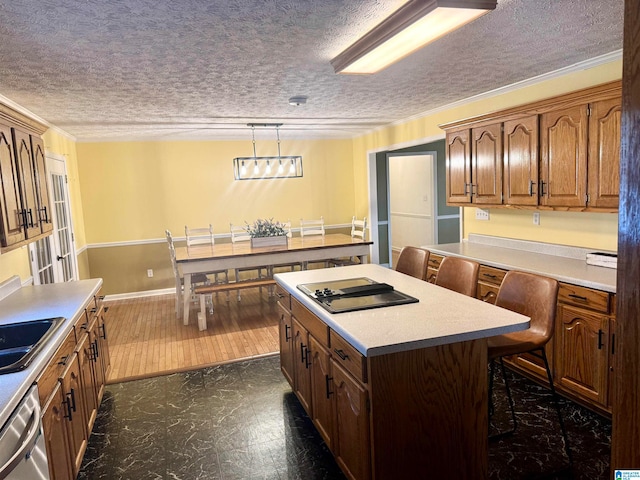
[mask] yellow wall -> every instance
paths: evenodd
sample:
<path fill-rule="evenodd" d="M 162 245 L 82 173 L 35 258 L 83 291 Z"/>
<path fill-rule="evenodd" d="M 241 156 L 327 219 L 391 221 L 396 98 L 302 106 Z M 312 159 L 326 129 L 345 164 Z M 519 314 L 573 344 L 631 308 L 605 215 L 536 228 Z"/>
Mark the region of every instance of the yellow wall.
<path fill-rule="evenodd" d="M 354 139 L 354 173 L 357 211 L 366 208 L 366 200 L 361 196 L 367 192 L 367 152 L 387 150 L 410 144 L 424 143 L 424 139 L 444 138 L 444 133 L 437 125 L 547 98 L 615 80 L 620 79 L 622 74 L 622 61 L 618 60 L 604 65 L 572 73 L 490 98 L 486 98 L 395 125 Z M 550 212 L 541 212 L 541 225 L 534 228 L 530 212 L 502 209 L 492 209 L 490 221 L 480 222 L 475 220 L 475 208 L 465 208 L 464 213 L 463 236 L 467 238 L 470 233 L 480 233 L 491 235 L 610 250 L 617 250 L 617 214 Z"/>
<path fill-rule="evenodd" d="M 242 181 L 234 180 L 232 158 L 251 153 L 251 141 L 185 141 L 163 142 L 85 143 L 77 144 L 81 192 L 87 240 L 88 244 L 163 238 L 165 229 L 170 229 L 178 237 L 183 235 L 185 225 L 201 226 L 213 223 L 215 233 L 228 233 L 230 222 L 241 224 L 260 218 L 273 218 L 280 221 L 291 219 L 295 227 L 301 217 L 312 218 L 323 216 L 327 224 L 349 223 L 354 211 L 353 177 L 351 139 L 325 141 L 300 141 L 282 142 L 281 153 L 303 155 L 304 178 Z M 258 141 L 258 156 L 277 154 L 276 145 Z"/>

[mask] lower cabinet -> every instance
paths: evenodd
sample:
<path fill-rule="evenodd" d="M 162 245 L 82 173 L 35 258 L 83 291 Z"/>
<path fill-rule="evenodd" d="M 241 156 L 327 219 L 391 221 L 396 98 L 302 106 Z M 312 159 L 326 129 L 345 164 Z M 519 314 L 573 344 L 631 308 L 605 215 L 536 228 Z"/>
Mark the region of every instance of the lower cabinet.
<path fill-rule="evenodd" d="M 607 292 L 561 282 L 559 288 L 555 332 L 545 349 L 552 373 L 554 384 L 558 391 L 601 413 L 610 414 L 615 348 L 615 296 Z M 479 270 L 477 298 L 486 302 L 495 303 L 500 285 L 508 270 L 481 265 Z M 529 354 L 507 357 L 506 362 L 520 372 L 541 383 L 548 384 L 545 368 L 542 359 Z"/>
<path fill-rule="evenodd" d="M 71 454 L 67 438 L 67 423 L 72 416 L 71 403 L 63 395 L 60 383 L 56 383 L 54 390 L 49 399 L 48 403 L 44 406 L 42 420 L 46 449 L 49 456 L 49 465 L 50 477 L 59 480 L 71 480 L 75 477 L 74 466 L 71 462 Z"/>
<path fill-rule="evenodd" d="M 425 472 L 432 472 L 434 478 L 485 478 L 488 467 L 487 422 L 470 421 L 477 416 L 468 412 L 488 412 L 487 395 L 486 341 L 475 341 L 452 345 L 439 346 L 367 358 L 294 298 L 284 297 L 280 291 L 280 339 L 282 372 L 347 478 L 354 480 L 366 480 L 374 478 L 423 478 Z M 429 375 L 425 374 L 424 365 L 428 365 Z M 452 378 L 465 379 L 456 383 Z"/>
<path fill-rule="evenodd" d="M 94 310 L 88 306 L 75 321 L 72 329 L 65 340 L 58 349 L 37 381 L 39 389 L 40 401 L 43 406 L 43 430 L 46 441 L 50 475 L 51 480 L 62 480 L 75 479 L 78 474 L 102 397 L 107 373 L 110 365 L 104 313 L 104 309 L 100 307 Z M 97 298 L 91 301 L 92 305 L 98 303 Z"/>

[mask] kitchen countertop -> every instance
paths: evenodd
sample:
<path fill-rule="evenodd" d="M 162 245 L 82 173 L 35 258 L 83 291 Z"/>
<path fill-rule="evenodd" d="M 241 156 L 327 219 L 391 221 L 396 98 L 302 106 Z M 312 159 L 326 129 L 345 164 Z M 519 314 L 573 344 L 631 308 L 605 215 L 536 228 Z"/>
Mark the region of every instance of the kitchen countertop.
<path fill-rule="evenodd" d="M 483 338 L 527 329 L 530 323 L 527 317 L 457 293 L 375 264 L 360 265 L 282 273 L 274 275 L 275 281 L 365 356 L 373 356 Z M 335 314 L 330 313 L 312 299 L 296 288 L 300 284 L 353 278 L 367 277 L 375 281 L 391 284 L 397 291 L 419 298 L 417 303 Z"/>
<path fill-rule="evenodd" d="M 80 314 L 87 303 L 100 289 L 102 285 L 102 279 L 91 279 L 55 284 L 22 287 L 0 300 L 0 324 L 5 324 L 56 317 L 63 317 L 67 319 L 32 361 L 28 368 L 22 371 L 0 375 L 0 426 L 5 423 L 24 395 L 40 374 L 72 328 L 74 319 Z"/>
<path fill-rule="evenodd" d="M 435 254 L 468 258 L 485 265 L 508 270 L 519 270 L 531 273 L 549 276 L 563 282 L 613 293 L 616 291 L 616 283 L 617 269 L 588 265 L 585 259 L 586 253 L 594 250 L 537 242 L 532 242 L 477 235 L 469 235 L 469 241 L 458 243 L 431 245 L 426 245 L 422 247 Z"/>

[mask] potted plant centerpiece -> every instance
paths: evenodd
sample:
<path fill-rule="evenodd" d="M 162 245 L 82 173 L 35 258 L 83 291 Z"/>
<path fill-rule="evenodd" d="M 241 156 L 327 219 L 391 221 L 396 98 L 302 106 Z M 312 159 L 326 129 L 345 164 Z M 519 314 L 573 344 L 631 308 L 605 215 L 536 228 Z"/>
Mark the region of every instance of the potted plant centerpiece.
<path fill-rule="evenodd" d="M 251 238 L 251 246 L 254 247 L 287 246 L 287 232 L 282 224 L 272 219 L 258 219 L 251 225 L 246 222 L 245 229 Z"/>

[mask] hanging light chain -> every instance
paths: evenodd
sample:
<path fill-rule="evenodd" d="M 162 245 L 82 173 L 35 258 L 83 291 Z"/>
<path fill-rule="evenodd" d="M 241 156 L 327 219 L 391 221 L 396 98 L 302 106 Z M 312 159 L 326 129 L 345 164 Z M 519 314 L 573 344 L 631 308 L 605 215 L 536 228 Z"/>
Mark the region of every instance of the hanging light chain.
<path fill-rule="evenodd" d="M 277 124 L 276 126 L 277 141 L 278 155 L 279 160 L 281 156 L 280 143 L 279 131 L 279 127 Z"/>
<path fill-rule="evenodd" d="M 256 157 L 256 151 L 255 132 L 255 125 L 251 125 L 252 133 L 253 154 L 254 160 Z"/>

